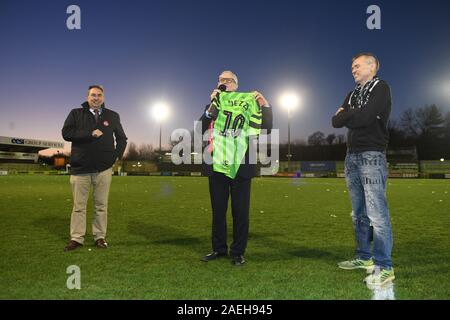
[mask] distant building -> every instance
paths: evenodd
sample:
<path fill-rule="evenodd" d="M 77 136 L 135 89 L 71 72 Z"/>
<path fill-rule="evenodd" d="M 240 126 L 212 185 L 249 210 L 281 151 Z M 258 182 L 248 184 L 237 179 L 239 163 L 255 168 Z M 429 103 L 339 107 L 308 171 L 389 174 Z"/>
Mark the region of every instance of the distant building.
<path fill-rule="evenodd" d="M 37 163 L 39 158 L 38 152 L 49 148 L 56 148 L 60 149 L 64 148 L 64 142 L 59 142 L 51 141 L 28 138 L 10 137 L 0 136 L 0 163 Z"/>

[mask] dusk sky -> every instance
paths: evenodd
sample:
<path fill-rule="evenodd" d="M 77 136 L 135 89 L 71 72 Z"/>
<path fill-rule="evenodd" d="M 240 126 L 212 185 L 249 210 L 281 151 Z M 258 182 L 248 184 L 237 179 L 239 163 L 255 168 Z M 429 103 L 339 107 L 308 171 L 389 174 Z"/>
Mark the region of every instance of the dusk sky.
<path fill-rule="evenodd" d="M 163 127 L 163 144 L 167 143 L 170 132 L 177 127 L 192 130 L 194 120 L 198 119 L 222 70 L 233 70 L 239 77 L 240 91 L 260 90 L 274 107 L 274 127 L 280 129 L 281 140 L 287 140 L 287 114 L 279 104 L 279 95 L 288 88 L 301 95 L 302 105 L 293 113 L 292 139 L 305 139 L 318 129 L 325 133 L 345 133 L 331 127 L 330 118 L 354 85 L 350 69 L 352 55 L 362 51 L 373 51 L 381 61 L 379 76 L 392 86 L 394 119 L 406 108 L 434 104 L 450 112 L 450 1 L 213 1 L 195 0 L 189 1 L 10 1 L 0 0 L 0 135 L 63 141 L 60 130 L 69 111 L 84 102 L 89 84 L 102 84 L 105 88 L 106 106 L 118 112 L 130 142 L 158 144 L 159 126 L 151 117 L 150 108 L 155 101 L 164 100 L 171 106 L 171 118 Z M 81 30 L 70 30 L 66 27 L 67 7 L 73 3 L 81 7 Z M 381 8 L 381 30 L 368 30 L 366 8 L 373 3 Z"/>

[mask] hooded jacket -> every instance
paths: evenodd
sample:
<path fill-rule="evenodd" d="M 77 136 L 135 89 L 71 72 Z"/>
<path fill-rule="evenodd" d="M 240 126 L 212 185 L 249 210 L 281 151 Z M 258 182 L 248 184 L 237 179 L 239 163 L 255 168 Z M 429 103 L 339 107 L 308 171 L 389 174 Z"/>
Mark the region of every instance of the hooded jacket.
<path fill-rule="evenodd" d="M 350 101 L 351 91 L 347 96 L 342 106 L 344 111 L 339 113 L 332 118 L 332 124 L 334 128 L 340 128 L 344 126 L 348 128 L 347 141 L 348 151 L 352 152 L 375 151 L 385 151 L 387 147 L 389 140 L 388 123 L 391 110 L 391 91 L 389 86 L 385 81 L 381 80 L 374 86 L 367 103 L 363 108 L 352 108 Z"/>

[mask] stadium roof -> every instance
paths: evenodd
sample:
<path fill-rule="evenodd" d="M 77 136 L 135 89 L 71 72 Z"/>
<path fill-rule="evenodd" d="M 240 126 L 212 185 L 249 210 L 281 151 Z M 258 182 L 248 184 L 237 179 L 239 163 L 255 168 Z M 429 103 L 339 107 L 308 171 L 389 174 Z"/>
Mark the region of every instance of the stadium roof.
<path fill-rule="evenodd" d="M 43 140 L 25 138 L 0 136 L 0 151 L 15 152 L 20 152 L 37 153 L 38 151 L 50 148 L 57 148 L 61 149 L 64 148 L 64 143 L 62 142 Z"/>

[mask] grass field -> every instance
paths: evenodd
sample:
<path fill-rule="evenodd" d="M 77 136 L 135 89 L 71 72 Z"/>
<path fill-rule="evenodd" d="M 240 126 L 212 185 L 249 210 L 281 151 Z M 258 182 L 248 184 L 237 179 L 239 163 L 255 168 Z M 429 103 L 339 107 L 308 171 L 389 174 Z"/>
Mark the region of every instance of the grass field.
<path fill-rule="evenodd" d="M 350 214 L 351 208 L 343 179 L 312 179 L 258 178 L 253 181 L 250 220 L 250 236 L 246 256 L 248 263 L 242 268 L 232 266 L 227 258 L 203 264 L 198 258 L 210 251 L 210 234 L 211 212 L 206 178 L 178 177 L 114 177 L 111 188 L 107 239 L 110 245 L 109 250 L 94 249 L 91 233 L 92 203 L 88 208 L 88 234 L 85 246 L 67 254 L 62 250 L 68 240 L 71 206 L 71 195 L 68 176 L 0 176 L 0 216 L 1 220 L 0 299 L 370 299 L 372 294 L 362 282 L 364 271 L 343 271 L 336 267 L 336 262 L 353 256 L 354 244 Z M 450 299 L 450 181 L 438 180 L 391 180 L 387 188 L 394 235 L 393 259 L 396 273 L 395 292 L 397 299 Z M 68 290 L 66 268 L 77 264 L 81 270 L 81 290 Z"/>

